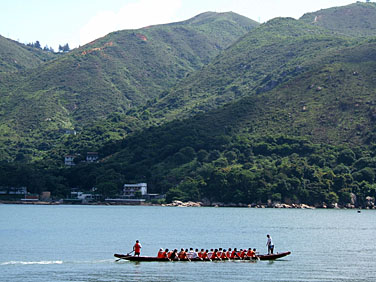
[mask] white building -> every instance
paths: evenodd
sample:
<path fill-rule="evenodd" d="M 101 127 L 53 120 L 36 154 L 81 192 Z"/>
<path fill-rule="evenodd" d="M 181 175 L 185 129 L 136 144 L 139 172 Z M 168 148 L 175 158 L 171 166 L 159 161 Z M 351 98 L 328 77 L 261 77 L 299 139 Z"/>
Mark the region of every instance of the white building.
<path fill-rule="evenodd" d="M 76 130 L 68 129 L 64 129 L 64 133 L 68 135 L 76 135 L 77 134 Z"/>
<path fill-rule="evenodd" d="M 97 152 L 87 152 L 86 161 L 89 162 L 96 162 L 98 160 L 99 156 Z"/>
<path fill-rule="evenodd" d="M 126 197 L 134 197 L 138 191 L 139 192 L 140 192 L 142 197 L 147 195 L 147 184 L 145 183 L 139 183 L 137 184 L 124 184 L 123 189 L 123 196 Z"/>
<path fill-rule="evenodd" d="M 73 155 L 66 155 L 65 158 L 65 165 L 69 166 L 73 166 L 75 165 L 74 160 L 75 156 Z"/>

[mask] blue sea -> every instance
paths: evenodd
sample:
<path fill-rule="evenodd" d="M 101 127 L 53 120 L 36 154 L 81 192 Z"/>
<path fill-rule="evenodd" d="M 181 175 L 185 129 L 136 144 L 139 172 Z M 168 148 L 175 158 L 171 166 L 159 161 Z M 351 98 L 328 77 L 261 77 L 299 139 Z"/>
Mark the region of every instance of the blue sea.
<path fill-rule="evenodd" d="M 76 206 L 0 205 L 0 281 L 156 281 L 357 281 L 376 281 L 376 243 L 376 211 L 364 210 L 360 213 L 355 210 L 322 210 L 276 209 L 224 208 L 194 208 L 131 206 Z M 247 261 L 213 262 L 140 262 L 116 261 L 112 254 L 130 252 L 136 239 L 141 241 L 143 255 L 155 256 L 159 248 L 247 248 L 251 247 L 262 253 L 266 253 L 266 233 L 271 235 L 275 245 L 275 252 L 291 251 L 292 255 L 273 262 L 264 261 L 252 262 Z"/>

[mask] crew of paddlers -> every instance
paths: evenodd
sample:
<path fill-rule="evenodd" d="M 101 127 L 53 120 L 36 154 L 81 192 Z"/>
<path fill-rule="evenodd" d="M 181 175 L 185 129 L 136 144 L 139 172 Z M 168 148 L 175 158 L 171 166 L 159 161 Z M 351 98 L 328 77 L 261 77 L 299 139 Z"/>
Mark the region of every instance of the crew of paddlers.
<path fill-rule="evenodd" d="M 202 250 L 192 248 L 188 249 L 181 248 L 181 250 L 176 249 L 172 250 L 166 249 L 161 248 L 157 254 L 157 258 L 161 259 L 176 260 L 225 260 L 240 259 L 244 260 L 257 258 L 256 249 L 249 248 L 237 250 L 237 248 L 231 249 L 232 248 L 227 249 L 218 248 L 220 249 L 210 249 L 210 251 L 207 249 L 200 249 Z M 271 236 L 268 233 L 266 246 L 268 247 L 268 256 L 273 254 L 274 247 Z M 137 239 L 136 243 L 133 247 L 134 256 L 140 256 L 142 246 Z"/>
<path fill-rule="evenodd" d="M 232 248 L 226 249 L 219 248 L 217 249 L 200 249 L 202 250 L 190 248 L 189 250 L 181 248 L 180 252 L 176 249 L 172 250 L 166 249 L 161 248 L 156 256 L 160 259 L 179 260 L 222 260 L 241 259 L 245 260 L 246 259 L 252 259 L 257 258 L 256 253 L 256 249 L 249 248 L 247 249 L 242 249 L 238 250 L 237 248 L 231 249 Z"/>

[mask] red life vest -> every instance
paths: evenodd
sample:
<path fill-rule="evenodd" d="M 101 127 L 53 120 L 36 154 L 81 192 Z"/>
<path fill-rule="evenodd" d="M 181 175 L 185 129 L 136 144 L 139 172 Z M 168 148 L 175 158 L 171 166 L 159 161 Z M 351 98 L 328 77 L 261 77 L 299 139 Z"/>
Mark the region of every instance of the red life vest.
<path fill-rule="evenodd" d="M 217 252 L 213 252 L 211 258 L 212 259 L 218 259 L 218 257 Z"/>
<path fill-rule="evenodd" d="M 247 256 L 250 257 L 254 257 L 255 255 L 254 251 L 253 250 L 249 250 L 247 253 Z"/>
<path fill-rule="evenodd" d="M 182 259 L 186 259 L 187 257 L 186 252 L 185 251 L 181 251 L 178 255 L 179 258 Z"/>

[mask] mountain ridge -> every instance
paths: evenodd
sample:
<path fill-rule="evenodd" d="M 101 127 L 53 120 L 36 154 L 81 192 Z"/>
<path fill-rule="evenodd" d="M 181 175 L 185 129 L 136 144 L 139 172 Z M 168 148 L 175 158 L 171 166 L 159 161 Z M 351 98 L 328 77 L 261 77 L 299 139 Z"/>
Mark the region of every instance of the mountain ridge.
<path fill-rule="evenodd" d="M 56 57 L 56 54 L 49 52 L 43 51 L 37 48 L 33 48 L 4 37 L 0 35 L 0 73 L 15 72 L 37 67 L 50 60 Z"/>
<path fill-rule="evenodd" d="M 193 25 L 188 21 L 181 23 L 153 26 L 136 30 L 117 31 L 61 56 L 38 67 L 9 75 L 0 75 L 0 118 L 2 123 L 0 140 L 12 145 L 7 147 L 20 147 L 29 142 L 17 141 L 31 136 L 38 143 L 47 143 L 38 139 L 44 139 L 49 143 L 59 142 L 59 132 L 65 128 L 81 131 L 96 121 L 104 120 L 112 113 L 124 113 L 137 106 L 142 106 L 148 101 L 158 97 L 159 93 L 172 86 L 186 75 L 201 67 L 239 37 L 258 24 L 251 20 L 233 13 L 211 13 L 196 19 Z M 34 151 L 38 144 L 32 144 L 26 151 Z M 240 25 L 235 24 L 238 18 Z"/>
<path fill-rule="evenodd" d="M 356 37 L 372 36 L 376 36 L 376 30 L 375 32 L 376 25 L 374 21 L 376 10 L 376 3 L 368 2 L 370 3 L 363 3 L 358 1 L 358 2 L 345 6 L 331 8 L 305 14 L 300 19 L 301 21 L 331 30 L 337 33 L 349 35 Z"/>

